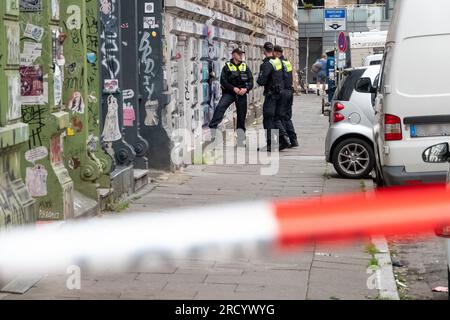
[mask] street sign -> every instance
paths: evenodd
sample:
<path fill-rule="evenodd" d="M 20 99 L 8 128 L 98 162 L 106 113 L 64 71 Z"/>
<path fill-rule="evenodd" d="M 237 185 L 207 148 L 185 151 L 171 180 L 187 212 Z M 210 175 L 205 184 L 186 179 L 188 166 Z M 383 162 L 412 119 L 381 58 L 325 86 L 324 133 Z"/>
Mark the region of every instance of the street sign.
<path fill-rule="evenodd" d="M 345 31 L 346 29 L 347 17 L 347 13 L 346 9 L 325 9 L 324 12 L 324 30 L 327 31 Z"/>
<path fill-rule="evenodd" d="M 339 36 L 338 37 L 338 48 L 340 52 L 346 52 L 347 50 L 347 38 L 344 32 L 340 32 Z"/>
<path fill-rule="evenodd" d="M 338 55 L 338 60 L 337 65 L 338 69 L 344 69 L 346 65 L 346 60 L 347 56 L 345 52 L 339 52 Z"/>

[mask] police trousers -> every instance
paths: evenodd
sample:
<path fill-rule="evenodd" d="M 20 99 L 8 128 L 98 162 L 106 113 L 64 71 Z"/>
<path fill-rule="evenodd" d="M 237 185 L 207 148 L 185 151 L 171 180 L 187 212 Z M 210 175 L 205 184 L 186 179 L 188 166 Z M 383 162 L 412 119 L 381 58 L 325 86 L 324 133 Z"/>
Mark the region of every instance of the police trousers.
<path fill-rule="evenodd" d="M 297 140 L 297 135 L 292 121 L 292 117 L 293 111 L 292 112 L 294 95 L 292 89 L 284 89 L 282 95 L 282 106 L 280 114 L 281 120 L 286 132 L 292 142 Z"/>
<path fill-rule="evenodd" d="M 271 138 L 279 135 L 279 137 L 288 136 L 281 119 L 281 115 L 282 105 L 283 99 L 282 94 L 274 94 L 268 93 L 265 97 L 263 108 L 263 119 L 264 128 L 267 132 L 267 145 L 271 147 Z M 278 135 L 275 133 L 277 132 L 273 130 L 278 130 Z"/>
<path fill-rule="evenodd" d="M 218 126 L 222 121 L 224 117 L 225 113 L 232 103 L 236 102 L 237 114 L 237 129 L 240 131 L 237 131 L 241 133 L 246 131 L 246 127 L 247 107 L 248 109 L 247 100 L 247 95 L 241 96 L 234 94 L 224 93 L 214 112 L 214 114 L 209 126 L 212 129 L 217 129 Z M 245 140 L 245 137 L 240 136 L 237 138 Z"/>

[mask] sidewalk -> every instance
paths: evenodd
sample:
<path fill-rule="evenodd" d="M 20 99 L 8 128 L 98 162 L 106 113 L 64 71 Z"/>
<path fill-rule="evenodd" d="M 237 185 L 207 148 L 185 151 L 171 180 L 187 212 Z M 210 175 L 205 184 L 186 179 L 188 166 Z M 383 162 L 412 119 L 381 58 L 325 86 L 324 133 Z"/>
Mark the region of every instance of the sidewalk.
<path fill-rule="evenodd" d="M 331 248 L 321 245 L 311 245 L 294 252 L 268 257 L 248 255 L 238 259 L 198 259 L 175 261 L 169 266 L 156 269 L 143 268 L 118 275 L 83 275 L 82 290 L 69 291 L 66 287 L 67 275 L 49 276 L 43 279 L 24 296 L 5 295 L 4 299 L 146 299 L 297 299 L 372 299 L 377 297 L 379 291 L 367 289 L 368 275 L 367 270 L 371 257 L 366 251 L 367 241 L 344 247 Z M 300 136 L 301 148 L 282 152 L 279 174 L 272 176 L 260 176 L 258 165 L 212 166 L 199 165 L 189 167 L 182 172 L 165 175 L 154 189 L 133 203 L 127 212 L 162 212 L 175 208 L 182 208 L 261 199 L 293 197 L 316 197 L 330 193 L 355 191 L 371 187 L 371 181 L 356 181 L 339 179 L 330 165 L 324 162 L 324 142 L 329 120 L 321 115 L 321 99 L 313 94 L 296 98 L 294 114 L 295 124 Z"/>

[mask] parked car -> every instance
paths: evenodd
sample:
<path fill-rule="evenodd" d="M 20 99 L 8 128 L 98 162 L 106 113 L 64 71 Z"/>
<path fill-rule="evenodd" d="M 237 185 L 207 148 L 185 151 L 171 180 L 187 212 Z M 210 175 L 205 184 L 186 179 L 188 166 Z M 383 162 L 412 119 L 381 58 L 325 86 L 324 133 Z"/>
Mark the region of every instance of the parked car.
<path fill-rule="evenodd" d="M 401 0 L 397 2 L 394 15 L 388 35 L 376 101 L 374 128 L 374 138 L 376 162 L 376 181 L 379 186 L 412 185 L 427 183 L 444 182 L 447 176 L 448 164 L 436 163 L 425 163 L 422 159 L 423 150 L 432 145 L 446 141 L 450 142 L 450 87 L 449 83 L 450 65 L 443 57 L 450 51 L 450 25 L 447 14 L 450 10 L 450 0 L 435 0 L 432 6 L 424 6 L 421 0 Z M 417 23 L 419 16 L 421 23 Z"/>
<path fill-rule="evenodd" d="M 381 65 L 382 64 L 383 54 L 373 54 L 375 55 L 370 55 L 365 58 L 363 63 L 363 67 L 364 66 Z"/>
<path fill-rule="evenodd" d="M 373 86 L 380 71 L 380 66 L 370 66 L 345 70 L 342 78 L 333 98 L 330 116 L 330 125 L 326 140 L 325 152 L 327 161 L 333 164 L 339 175 L 345 178 L 358 179 L 368 176 L 373 170 L 375 163 L 375 158 L 373 146 L 373 129 L 374 111 L 372 103 Z"/>

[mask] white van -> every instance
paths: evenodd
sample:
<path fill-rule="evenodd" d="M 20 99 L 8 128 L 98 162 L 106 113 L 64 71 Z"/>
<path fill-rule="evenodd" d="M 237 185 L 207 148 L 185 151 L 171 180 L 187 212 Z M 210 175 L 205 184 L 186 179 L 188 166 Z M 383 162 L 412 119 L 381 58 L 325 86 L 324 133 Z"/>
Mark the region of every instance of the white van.
<path fill-rule="evenodd" d="M 377 159 L 376 180 L 378 185 L 413 185 L 445 181 L 449 167 L 447 163 L 424 163 L 422 155 L 427 148 L 433 145 L 450 141 L 450 0 L 434 0 L 427 6 L 420 0 L 398 0 L 388 35 L 376 100 L 374 129 L 375 155 Z"/>
<path fill-rule="evenodd" d="M 365 58 L 363 62 L 363 66 L 367 66 L 380 65 L 382 64 L 383 54 L 373 54 L 375 55 L 370 55 Z"/>

